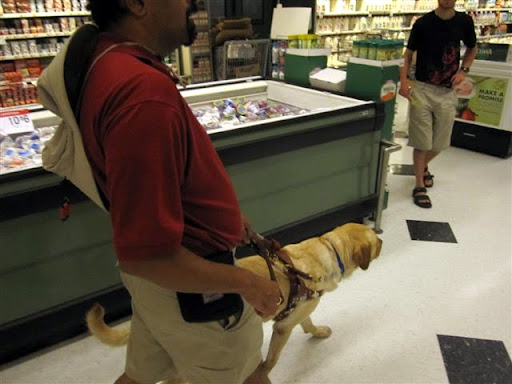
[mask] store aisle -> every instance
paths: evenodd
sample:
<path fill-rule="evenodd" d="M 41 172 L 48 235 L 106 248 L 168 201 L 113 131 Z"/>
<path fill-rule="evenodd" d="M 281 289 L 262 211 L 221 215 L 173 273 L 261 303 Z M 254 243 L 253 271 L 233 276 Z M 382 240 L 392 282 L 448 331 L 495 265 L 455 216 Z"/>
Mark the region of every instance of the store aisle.
<path fill-rule="evenodd" d="M 390 194 L 389 207 L 384 213 L 382 224 L 384 245 L 381 257 L 372 263 L 367 271 L 357 271 L 334 292 L 325 295 L 312 317 L 317 324 L 330 325 L 334 334 L 327 340 L 314 340 L 296 328 L 271 376 L 274 384 L 397 383 L 512 383 L 512 366 L 509 357 L 512 351 L 511 277 L 512 158 L 506 160 L 451 147 L 432 163 L 431 170 L 435 175 L 435 186 L 429 191 L 434 207 L 429 210 L 417 208 L 412 202 L 413 177 L 391 173 L 388 178 Z M 115 349 L 103 346 L 90 337 L 82 336 L 0 368 L 0 384 L 112 383 L 123 368 L 124 348 Z M 390 164 L 411 165 L 411 149 L 405 146 L 406 140 L 396 139 L 404 148 L 392 155 Z M 270 338 L 271 324 L 265 325 L 265 352 Z M 411 240 L 411 232 L 418 228 L 421 240 Z"/>

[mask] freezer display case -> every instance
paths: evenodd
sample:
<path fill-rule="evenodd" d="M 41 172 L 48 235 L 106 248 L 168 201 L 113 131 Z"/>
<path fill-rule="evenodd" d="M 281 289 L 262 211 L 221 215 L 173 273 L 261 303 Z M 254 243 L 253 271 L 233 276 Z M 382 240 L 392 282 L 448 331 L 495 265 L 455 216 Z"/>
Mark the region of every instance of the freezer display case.
<path fill-rule="evenodd" d="M 257 78 L 217 83 L 206 83 L 183 90 L 182 94 L 207 130 L 232 180 L 244 214 L 251 222 L 256 231 L 272 237 L 285 244 L 319 234 L 345 222 L 359 220 L 375 211 L 377 204 L 377 185 L 381 131 L 384 121 L 384 110 L 381 105 Z M 115 264 L 109 217 L 72 185 L 34 163 L 29 169 L 9 169 L 0 176 L 0 230 L 1 234 L 0 293 L 0 338 L 2 345 L 0 361 L 4 362 L 85 331 L 83 316 L 94 301 L 101 301 L 107 310 L 107 321 L 130 314 L 129 298 L 121 283 Z M 44 117 L 34 118 L 35 128 L 57 125 L 59 119 L 43 111 Z M 66 219 L 60 216 L 68 201 L 71 205 L 71 215 Z M 240 249 L 236 256 L 241 257 L 253 251 Z"/>
<path fill-rule="evenodd" d="M 459 85 L 456 89 L 458 97 L 457 116 L 453 130 L 451 144 L 455 146 L 489 154 L 500 157 L 509 157 L 512 153 L 512 111 L 510 107 L 512 98 L 512 51 L 510 44 L 485 44 L 485 47 L 479 45 L 479 52 L 496 51 L 501 55 L 490 56 L 488 60 L 475 60 L 464 82 Z M 494 58 L 503 61 L 490 61 Z"/>

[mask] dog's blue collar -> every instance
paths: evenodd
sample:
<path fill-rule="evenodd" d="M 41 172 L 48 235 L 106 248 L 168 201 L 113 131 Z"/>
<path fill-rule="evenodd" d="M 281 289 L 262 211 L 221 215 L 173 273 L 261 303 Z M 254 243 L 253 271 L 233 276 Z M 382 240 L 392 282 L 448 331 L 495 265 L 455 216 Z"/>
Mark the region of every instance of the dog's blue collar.
<path fill-rule="evenodd" d="M 345 271 L 345 267 L 337 250 L 333 243 L 327 238 L 324 238 L 331 246 L 333 249 L 334 250 L 341 273 L 343 275 Z"/>

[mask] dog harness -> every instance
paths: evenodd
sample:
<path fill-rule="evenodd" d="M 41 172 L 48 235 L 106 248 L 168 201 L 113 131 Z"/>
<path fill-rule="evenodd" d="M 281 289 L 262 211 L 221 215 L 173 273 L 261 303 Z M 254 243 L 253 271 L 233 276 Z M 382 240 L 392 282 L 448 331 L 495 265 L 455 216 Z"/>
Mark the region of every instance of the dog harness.
<path fill-rule="evenodd" d="M 305 285 L 304 280 L 319 282 L 324 278 L 316 278 L 306 273 L 295 268 L 291 259 L 286 253 L 282 251 L 279 243 L 273 239 L 269 240 L 254 232 L 250 232 L 250 244 L 265 261 L 267 265 L 272 280 L 277 281 L 273 268 L 274 265 L 287 275 L 290 283 L 290 289 L 287 306 L 272 319 L 275 321 L 280 321 L 288 317 L 295 308 L 299 302 L 313 299 L 322 296 L 324 292 L 323 290 L 318 291 L 310 289 Z M 283 300 L 282 292 L 280 294 L 281 300 Z"/>

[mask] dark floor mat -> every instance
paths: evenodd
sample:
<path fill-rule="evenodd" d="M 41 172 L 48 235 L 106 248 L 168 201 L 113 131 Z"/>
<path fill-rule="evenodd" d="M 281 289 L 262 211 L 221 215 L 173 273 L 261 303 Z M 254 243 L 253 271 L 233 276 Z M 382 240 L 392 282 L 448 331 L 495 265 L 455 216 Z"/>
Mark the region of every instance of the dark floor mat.
<path fill-rule="evenodd" d="M 449 224 L 444 222 L 435 222 L 421 221 L 407 220 L 407 224 L 411 240 L 426 241 L 442 242 L 451 243 L 458 243 Z"/>
<path fill-rule="evenodd" d="M 499 341 L 460 337 L 452 336 L 438 335 L 438 339 L 444 362 L 450 384 L 484 384 L 488 383 L 501 384 L 508 384 L 512 383 L 512 363 L 503 342 Z"/>

